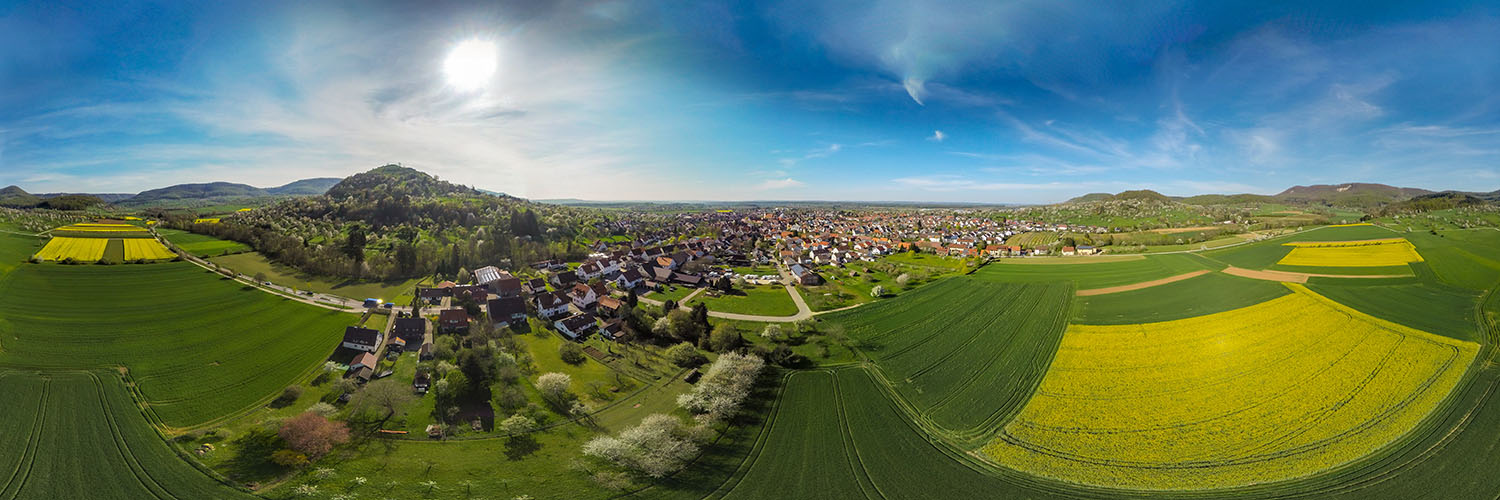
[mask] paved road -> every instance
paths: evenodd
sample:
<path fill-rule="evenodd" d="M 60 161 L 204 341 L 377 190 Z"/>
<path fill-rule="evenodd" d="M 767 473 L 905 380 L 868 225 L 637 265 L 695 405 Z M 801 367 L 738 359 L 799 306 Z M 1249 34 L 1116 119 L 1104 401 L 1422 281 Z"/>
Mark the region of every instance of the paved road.
<path fill-rule="evenodd" d="M 799 312 L 790 316 L 770 316 L 733 313 L 714 311 L 710 310 L 707 314 L 711 317 L 740 321 L 784 323 L 800 321 L 818 315 L 851 308 L 856 306 L 815 313 L 811 310 L 794 285 L 785 284 L 784 287 L 795 303 Z M 679 301 L 679 308 L 685 310 L 690 309 L 685 304 L 704 290 L 701 287 Z M 657 306 L 663 305 L 662 301 L 642 297 L 638 297 L 638 301 Z M 780 270 L 786 283 L 795 282 L 788 271 L 783 268 Z"/>

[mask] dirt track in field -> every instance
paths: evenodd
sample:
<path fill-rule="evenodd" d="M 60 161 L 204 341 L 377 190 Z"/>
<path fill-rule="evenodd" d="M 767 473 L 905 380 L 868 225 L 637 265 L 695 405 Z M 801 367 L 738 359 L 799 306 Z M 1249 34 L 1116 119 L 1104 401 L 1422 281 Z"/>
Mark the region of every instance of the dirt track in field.
<path fill-rule="evenodd" d="M 1305 284 L 1310 277 L 1363 279 L 1398 278 L 1412 277 L 1412 275 L 1344 275 L 1301 273 L 1267 270 L 1250 270 L 1231 266 L 1221 271 L 1226 274 L 1255 279 Z"/>
<path fill-rule="evenodd" d="M 1075 296 L 1091 296 L 1117 293 L 1153 287 L 1180 281 L 1207 274 L 1212 271 L 1206 270 L 1200 270 L 1155 280 L 1126 285 L 1111 287 L 1075 291 Z"/>

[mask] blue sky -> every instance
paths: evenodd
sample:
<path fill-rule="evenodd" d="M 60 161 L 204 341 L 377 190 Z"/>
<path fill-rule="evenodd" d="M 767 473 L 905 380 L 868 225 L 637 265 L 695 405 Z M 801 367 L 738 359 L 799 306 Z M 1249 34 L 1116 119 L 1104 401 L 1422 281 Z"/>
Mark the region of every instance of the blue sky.
<path fill-rule="evenodd" d="M 1089 192 L 1149 188 L 1173 195 L 1225 192 L 1275 193 L 1294 184 L 1376 182 L 1433 189 L 1494 190 L 1500 185 L 1500 9 L 1480 3 L 1284 2 L 814 1 L 777 2 L 341 3 L 328 2 L 0 3 L 0 185 L 18 184 L 30 191 L 132 192 L 176 183 L 224 180 L 269 187 L 305 177 L 342 176 L 396 161 L 458 182 L 532 198 L 1050 202 Z M 495 43 L 498 69 L 478 90 L 456 89 L 443 75 L 443 61 L 453 47 L 471 38 Z"/>

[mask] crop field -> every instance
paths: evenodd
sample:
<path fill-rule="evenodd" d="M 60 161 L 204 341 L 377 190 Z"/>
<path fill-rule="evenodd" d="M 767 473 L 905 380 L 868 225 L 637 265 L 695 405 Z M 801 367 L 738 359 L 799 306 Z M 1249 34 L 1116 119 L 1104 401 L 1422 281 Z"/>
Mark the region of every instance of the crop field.
<path fill-rule="evenodd" d="M 376 298 L 400 304 L 408 304 L 412 299 L 417 285 L 426 278 L 416 278 L 385 281 L 365 281 L 343 280 L 304 273 L 290 267 L 271 261 L 257 252 L 246 252 L 210 258 L 211 262 L 249 276 L 264 274 L 268 280 L 278 284 L 299 289 L 331 294 L 355 299 Z"/>
<path fill-rule="evenodd" d="M 130 224 L 98 223 L 78 223 L 53 229 L 50 233 L 55 236 L 95 238 L 151 238 L 152 236 L 146 229 Z"/>
<path fill-rule="evenodd" d="M 1340 242 L 1296 242 L 1283 244 L 1292 247 L 1291 252 L 1278 261 L 1278 265 L 1297 266 L 1340 267 L 1370 267 L 1399 266 L 1414 262 L 1423 262 L 1422 258 L 1413 245 L 1404 238 Z"/>
<path fill-rule="evenodd" d="M 53 237 L 43 249 L 36 254 L 38 258 L 48 261 L 61 261 L 67 259 L 71 259 L 82 262 L 91 262 L 100 260 L 104 255 L 109 239 L 101 238 Z"/>
<path fill-rule="evenodd" d="M 1399 439 L 1430 415 L 1461 380 L 1480 346 L 1416 330 L 1360 313 L 1296 285 L 1287 285 L 1295 292 L 1261 304 L 1206 316 L 1152 324 L 1070 327 L 1035 395 L 984 452 L 1005 467 L 1068 482 L 1125 489 L 1166 490 L 1237 487 L 1304 477 L 1360 459 Z M 1296 334 L 1289 336 L 1286 325 L 1294 325 Z"/>
<path fill-rule="evenodd" d="M 1295 249 L 1281 244 L 1297 242 L 1307 243 L 1389 239 L 1400 235 L 1390 230 L 1378 226 L 1360 225 L 1358 226 L 1327 226 L 1276 237 L 1259 242 L 1227 248 L 1207 251 L 1200 255 L 1228 265 L 1249 269 L 1265 269 L 1275 264 Z"/>
<path fill-rule="evenodd" d="M 139 260 L 159 260 L 175 258 L 177 255 L 168 249 L 155 239 L 127 239 L 122 240 L 124 248 L 124 259 L 128 261 Z"/>
<path fill-rule="evenodd" d="M 153 414 L 169 427 L 191 427 L 256 405 L 305 374 L 327 357 L 356 316 L 321 309 L 244 287 L 186 262 L 143 266 L 72 266 L 28 265 L 15 269 L 0 282 L 0 362 L 0 366 L 46 369 L 112 368 L 122 365 L 128 369 Z"/>
<path fill-rule="evenodd" d="M 827 320 L 842 323 L 857 346 L 873 360 L 881 372 L 926 418 L 958 440 L 979 439 L 994 432 L 1020 406 L 1047 366 L 1063 329 L 1072 289 L 1065 283 L 1002 284 L 962 277 L 948 279 L 904 295 L 901 300 L 884 301 L 828 316 Z"/>
<path fill-rule="evenodd" d="M 1059 240 L 1059 236 L 1057 232 L 1049 231 L 1033 231 L 1020 233 L 1008 239 L 1006 243 L 1010 245 L 1018 245 L 1027 249 L 1050 246 Z"/>
<path fill-rule="evenodd" d="M 972 275 L 977 279 L 1000 282 L 1024 283 L 1028 282 L 1073 281 L 1080 290 L 1119 286 L 1155 280 L 1204 269 L 1216 269 L 1213 263 L 1193 255 L 1183 254 L 1133 256 L 1127 259 L 1110 259 L 1108 255 L 1094 262 L 1095 257 L 1082 257 L 1067 259 L 1037 258 L 1002 260 L 988 264 Z"/>
<path fill-rule="evenodd" d="M 7 396 L 20 396 L 26 404 L 9 404 L 0 410 L 0 425 L 6 432 L 0 439 L 6 446 L 0 448 L 0 498 L 78 498 L 131 500 L 145 498 L 170 499 L 257 498 L 216 481 L 180 457 L 144 421 L 119 380 L 84 372 L 64 372 L 41 375 L 0 372 L 0 387 Z"/>
<path fill-rule="evenodd" d="M 170 229 L 160 229 L 156 231 L 169 241 L 186 252 L 204 258 L 236 253 L 247 252 L 251 250 L 249 246 L 235 241 L 225 240 L 206 235 L 198 234 L 180 230 Z"/>
<path fill-rule="evenodd" d="M 1500 231 L 1489 229 L 1439 231 L 1437 236 L 1426 233 L 1410 233 L 1404 235 L 1426 256 L 1427 264 L 1442 282 L 1474 290 L 1486 290 L 1500 283 Z"/>
<path fill-rule="evenodd" d="M 1288 294 L 1289 290 L 1280 283 L 1244 278 L 1213 272 L 1185 280 L 1138 290 L 1076 298 L 1073 314 L 1073 322 L 1087 324 L 1129 324 L 1167 321 L 1211 314 L 1249 306 L 1270 300 Z"/>

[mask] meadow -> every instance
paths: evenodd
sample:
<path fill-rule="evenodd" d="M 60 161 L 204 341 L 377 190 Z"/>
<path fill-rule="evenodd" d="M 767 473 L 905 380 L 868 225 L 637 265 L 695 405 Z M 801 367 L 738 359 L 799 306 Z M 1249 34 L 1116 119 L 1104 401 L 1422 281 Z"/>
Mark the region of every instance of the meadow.
<path fill-rule="evenodd" d="M 980 440 L 994 432 L 1025 399 L 1050 360 L 1064 326 L 1072 289 L 1066 282 L 1011 284 L 996 283 L 954 276 L 904 295 L 900 300 L 883 301 L 822 317 L 826 321 L 839 323 L 858 348 L 873 361 L 887 380 L 928 419 L 955 440 Z"/>
<path fill-rule="evenodd" d="M 239 242 L 221 239 L 206 235 L 198 234 L 180 230 L 163 228 L 157 230 L 157 233 L 182 250 L 196 256 L 205 258 L 251 251 L 249 246 Z"/>
<path fill-rule="evenodd" d="M 210 258 L 211 262 L 248 276 L 264 275 L 267 281 L 297 289 L 335 295 L 357 300 L 375 298 L 404 305 L 410 303 L 415 293 L 415 287 L 426 280 L 422 278 L 415 278 L 380 282 L 331 279 L 327 277 L 309 274 L 269 260 L 257 252 L 247 252 Z"/>
<path fill-rule="evenodd" d="M 687 304 L 704 303 L 709 311 L 770 316 L 793 316 L 799 310 L 783 285 L 748 285 L 732 292 L 715 296 L 709 291 L 702 292 Z"/>
<path fill-rule="evenodd" d="M 1070 327 L 1036 394 L 985 453 L 1006 467 L 1067 482 L 1125 489 L 1162 490 L 1230 488 L 1299 478 L 1357 460 L 1399 439 L 1433 412 L 1459 382 L 1480 348 L 1477 344 L 1430 334 L 1362 314 L 1296 285 L 1288 285 L 1294 293 L 1243 309 L 1163 323 Z M 1296 325 L 1297 335 L 1286 335 L 1279 325 Z"/>
<path fill-rule="evenodd" d="M 353 315 L 329 311 L 249 288 L 183 261 L 143 266 L 83 266 L 27 265 L 14 270 L 0 283 L 0 293 L 8 298 L 0 303 L 0 366 L 46 369 L 111 368 L 124 366 L 137 385 L 151 412 L 167 427 L 193 427 L 259 404 L 307 373 L 330 354 L 341 337 L 343 328 L 357 320 Z"/>
<path fill-rule="evenodd" d="M 0 429 L 4 429 L 0 450 L 0 498 L 77 498 L 134 500 L 144 498 L 173 499 L 251 499 L 257 497 L 216 480 L 178 454 L 144 420 L 117 376 L 76 371 L 39 374 L 0 370 L 0 393 L 19 398 L 26 404 L 9 404 L 0 409 Z"/>
<path fill-rule="evenodd" d="M 1169 254 L 1144 256 L 1098 256 L 1070 258 L 1034 258 L 1004 259 L 990 263 L 974 273 L 973 277 L 981 280 L 1018 283 L 1057 281 L 1073 281 L 1079 290 L 1111 287 L 1154 280 L 1205 269 L 1215 269 L 1214 264 L 1191 254 Z"/>

